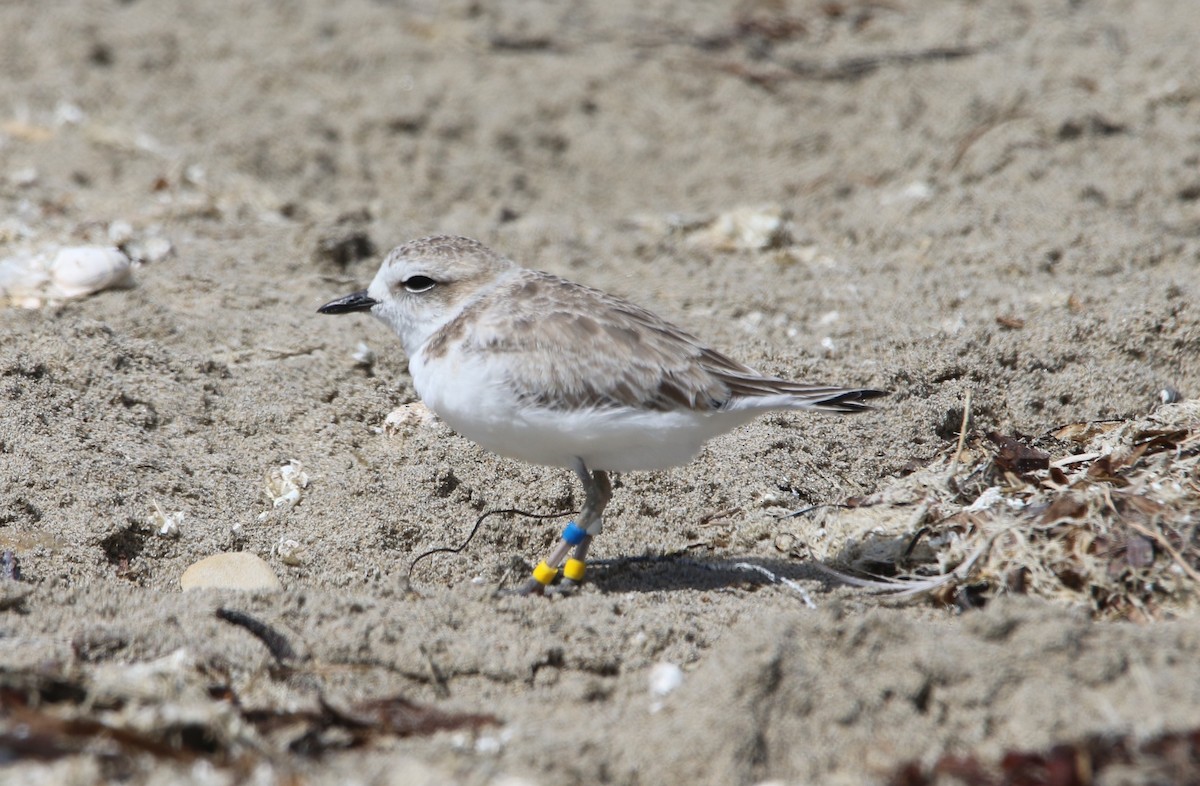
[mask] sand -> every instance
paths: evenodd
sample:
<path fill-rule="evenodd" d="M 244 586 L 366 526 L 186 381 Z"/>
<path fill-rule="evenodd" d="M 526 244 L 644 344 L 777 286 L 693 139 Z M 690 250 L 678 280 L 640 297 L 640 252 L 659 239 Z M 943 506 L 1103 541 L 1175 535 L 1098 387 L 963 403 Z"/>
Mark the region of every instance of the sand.
<path fill-rule="evenodd" d="M 1023 595 L 985 586 L 976 601 L 891 600 L 830 579 L 815 563 L 841 568 L 866 539 L 910 541 L 913 505 L 787 513 L 879 495 L 954 453 L 968 390 L 973 450 L 986 461 L 986 432 L 1038 438 L 1065 424 L 1151 416 L 1164 389 L 1200 396 L 1200 20 L 1190 2 L 770 2 L 734 4 L 301 2 L 286 3 L 8 2 L 0 8 L 0 255 L 117 241 L 138 258 L 132 288 L 0 312 L 0 548 L 12 552 L 21 578 L 0 580 L 0 782 L 387 783 L 950 783 L 946 755 L 998 772 L 1005 753 L 1077 746 L 1132 753 L 1096 772 L 1104 784 L 1195 779 L 1196 760 L 1141 752 L 1137 745 L 1200 729 L 1200 620 L 1182 592 L 1137 614 L 1105 614 L 1086 591 Z M 416 400 L 399 342 L 372 319 L 317 315 L 318 305 L 366 285 L 389 247 L 435 231 L 473 236 L 523 263 L 627 296 L 761 370 L 799 379 L 885 388 L 893 394 L 862 417 L 775 414 L 711 442 L 695 462 L 671 471 L 620 476 L 587 589 L 572 598 L 497 597 L 551 547 L 562 523 L 493 515 L 464 552 L 410 562 L 427 549 L 458 545 L 485 510 L 567 511 L 581 500 L 572 474 L 493 457 L 434 421 L 383 428 L 387 415 Z M 282 592 L 180 591 L 187 566 L 224 550 L 258 554 L 282 582 Z M 415 726 L 363 719 L 363 703 L 394 696 L 420 705 Z M 275 506 L 267 479 L 294 460 L 306 476 L 295 503 Z"/>

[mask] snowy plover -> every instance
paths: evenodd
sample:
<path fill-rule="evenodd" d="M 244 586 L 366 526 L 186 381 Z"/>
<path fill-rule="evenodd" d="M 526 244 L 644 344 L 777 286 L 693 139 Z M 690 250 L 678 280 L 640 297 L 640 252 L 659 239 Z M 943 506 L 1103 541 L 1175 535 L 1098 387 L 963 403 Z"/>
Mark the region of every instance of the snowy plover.
<path fill-rule="evenodd" d="M 415 389 L 426 405 L 458 432 L 496 454 L 533 463 L 574 469 L 587 493 L 578 523 L 568 524 L 559 543 L 523 586 L 523 592 L 540 592 L 562 572 L 561 590 L 573 588 L 582 580 L 588 546 L 602 528 L 602 513 L 612 494 L 607 473 L 668 468 L 691 461 L 705 441 L 771 410 L 807 409 L 849 413 L 869 409 L 865 401 L 885 394 L 879 390 L 798 383 L 759 374 L 649 311 L 601 291 L 520 266 L 470 238 L 437 236 L 412 241 L 389 252 L 369 288 L 323 305 L 319 311 L 328 315 L 368 310 L 398 334 L 407 355 Z"/>

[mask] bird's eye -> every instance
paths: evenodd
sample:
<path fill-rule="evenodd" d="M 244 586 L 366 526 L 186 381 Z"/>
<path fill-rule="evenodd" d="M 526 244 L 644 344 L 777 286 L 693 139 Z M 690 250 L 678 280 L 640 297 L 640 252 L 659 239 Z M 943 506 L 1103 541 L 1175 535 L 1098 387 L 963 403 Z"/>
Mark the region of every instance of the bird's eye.
<path fill-rule="evenodd" d="M 420 275 L 416 275 L 406 279 L 402 282 L 405 289 L 410 293 L 422 293 L 430 290 L 438 283 L 433 279 L 429 277 Z"/>

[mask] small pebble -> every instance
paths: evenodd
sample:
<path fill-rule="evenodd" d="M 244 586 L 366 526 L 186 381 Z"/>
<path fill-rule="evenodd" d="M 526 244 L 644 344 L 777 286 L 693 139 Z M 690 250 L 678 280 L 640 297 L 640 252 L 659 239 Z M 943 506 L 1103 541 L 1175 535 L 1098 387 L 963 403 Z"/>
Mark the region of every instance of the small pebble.
<path fill-rule="evenodd" d="M 37 182 L 39 175 L 38 171 L 33 167 L 25 167 L 12 172 L 9 177 L 10 181 L 14 186 L 23 187 L 28 187 L 33 185 Z"/>
<path fill-rule="evenodd" d="M 360 341 L 351 357 L 357 365 L 370 369 L 374 364 L 376 360 L 376 355 L 366 342 Z"/>
<path fill-rule="evenodd" d="M 202 589 L 229 589 L 249 591 L 278 591 L 282 589 L 282 584 L 269 565 L 257 555 L 247 552 L 225 552 L 212 555 L 193 564 L 185 571 L 180 580 L 180 584 L 183 590 Z"/>
<path fill-rule="evenodd" d="M 132 259 L 142 263 L 153 264 L 161 261 L 169 256 L 173 252 L 173 247 L 170 241 L 162 237 L 151 237 L 140 240 L 130 241 L 123 247 Z"/>
<path fill-rule="evenodd" d="M 7 581 L 21 581 L 21 573 L 18 559 L 15 553 L 11 550 L 4 550 L 0 556 L 0 579 Z"/>
<path fill-rule="evenodd" d="M 1160 403 L 1165 404 L 1171 404 L 1178 403 L 1184 399 L 1183 395 L 1173 387 L 1167 386 L 1160 390 L 1158 396 Z"/>
<path fill-rule="evenodd" d="M 797 540 L 795 536 L 789 533 L 781 533 L 774 538 L 774 546 L 777 551 L 788 553 L 792 551 L 796 544 Z"/>
<path fill-rule="evenodd" d="M 127 220 L 115 220 L 109 224 L 107 231 L 108 240 L 115 246 L 120 246 L 131 241 L 134 235 L 132 225 Z"/>
<path fill-rule="evenodd" d="M 684 680 L 684 673 L 678 665 L 667 662 L 656 663 L 650 670 L 649 679 L 649 686 L 652 694 L 659 697 L 667 695 L 681 686 Z"/>

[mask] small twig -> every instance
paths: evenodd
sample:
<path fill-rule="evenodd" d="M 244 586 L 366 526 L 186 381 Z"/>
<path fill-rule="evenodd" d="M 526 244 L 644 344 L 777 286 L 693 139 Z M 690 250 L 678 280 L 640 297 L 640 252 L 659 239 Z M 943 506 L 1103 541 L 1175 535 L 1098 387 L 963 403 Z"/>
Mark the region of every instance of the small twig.
<path fill-rule="evenodd" d="M 492 515 L 503 514 L 520 515 L 536 519 L 548 519 L 574 515 L 577 511 L 567 511 L 555 513 L 543 514 L 532 513 L 516 509 L 497 509 L 484 512 L 478 517 L 471 531 L 464 542 L 456 547 L 441 547 L 429 550 L 415 557 L 410 564 L 408 571 L 407 579 L 411 583 L 413 570 L 418 563 L 427 557 L 441 553 L 460 553 L 467 548 L 469 544 L 476 534 L 484 520 Z"/>
<path fill-rule="evenodd" d="M 1112 498 L 1112 489 L 1107 485 L 1101 486 L 1101 495 L 1104 500 L 1105 504 L 1115 517 L 1119 520 L 1122 518 L 1120 513 Z"/>
<path fill-rule="evenodd" d="M 927 498 L 923 498 L 911 517 L 906 528 L 907 531 L 924 531 L 924 524 L 929 512 L 931 505 Z"/>
<path fill-rule="evenodd" d="M 903 558 L 906 559 L 910 557 L 923 536 L 929 532 L 929 528 L 922 526 L 913 535 L 903 554 Z"/>
<path fill-rule="evenodd" d="M 971 410 L 972 388 L 967 388 L 965 395 L 963 411 L 958 443 L 947 472 L 946 485 L 952 491 L 957 493 L 958 489 L 955 477 L 960 462 L 960 458 L 964 448 Z"/>
<path fill-rule="evenodd" d="M 1017 110 L 1018 100 L 1014 106 L 1007 109 L 995 117 L 973 128 L 960 140 L 949 163 L 949 169 L 953 170 L 958 167 L 972 146 L 980 139 L 992 130 L 1021 117 Z"/>
<path fill-rule="evenodd" d="M 1059 469 L 1072 464 L 1088 462 L 1093 460 L 1102 456 L 1100 452 L 1089 452 L 1091 453 L 1078 454 L 1064 457 L 1051 463 L 1050 466 Z"/>
<path fill-rule="evenodd" d="M 850 57 L 827 63 L 815 61 L 795 60 L 781 64 L 797 77 L 825 81 L 856 81 L 884 67 L 893 65 L 904 66 L 933 61 L 946 62 L 975 55 L 994 45 L 987 44 L 976 47 L 966 46 L 945 46 L 916 50 L 889 52 L 872 55 Z"/>
<path fill-rule="evenodd" d="M 223 621 L 245 629 L 263 643 L 278 663 L 283 664 L 296 660 L 297 655 L 285 636 L 269 625 L 246 613 L 222 607 L 216 610 L 215 616 Z"/>
<path fill-rule="evenodd" d="M 814 505 L 786 514 L 775 516 L 776 520 L 784 520 L 799 517 L 823 508 L 830 508 L 849 509 L 854 506 L 836 503 L 827 503 L 825 504 Z"/>
<path fill-rule="evenodd" d="M 715 521 L 734 515 L 742 511 L 740 507 L 732 507 L 709 513 L 701 516 L 697 523 L 698 526 L 705 526 Z"/>
<path fill-rule="evenodd" d="M 435 691 L 439 698 L 448 698 L 450 694 L 448 681 L 441 669 L 436 663 L 428 650 L 424 644 L 419 644 L 419 650 L 426 660 L 432 678 L 432 682 L 435 687 Z"/>
<path fill-rule="evenodd" d="M 318 351 L 321 348 L 317 346 L 312 346 L 293 349 L 285 349 L 265 346 L 257 348 L 260 351 L 269 354 L 276 360 L 280 360 L 311 355 Z"/>

